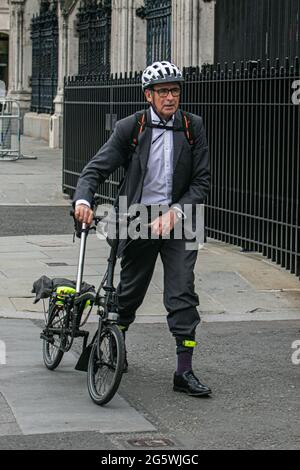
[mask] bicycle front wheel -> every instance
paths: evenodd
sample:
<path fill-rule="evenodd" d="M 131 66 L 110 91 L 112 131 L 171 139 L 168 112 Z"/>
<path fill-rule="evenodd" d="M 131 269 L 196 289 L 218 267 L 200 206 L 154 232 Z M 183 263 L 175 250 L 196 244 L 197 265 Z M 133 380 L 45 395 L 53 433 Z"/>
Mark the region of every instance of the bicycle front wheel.
<path fill-rule="evenodd" d="M 125 345 L 123 335 L 117 326 L 118 325 L 110 324 L 104 327 L 101 333 L 99 341 L 99 348 L 97 343 L 98 339 L 96 338 L 91 350 L 88 367 L 87 378 L 88 389 L 91 399 L 98 405 L 103 405 L 109 402 L 113 397 L 117 390 L 121 380 L 123 372 L 125 357 Z"/>

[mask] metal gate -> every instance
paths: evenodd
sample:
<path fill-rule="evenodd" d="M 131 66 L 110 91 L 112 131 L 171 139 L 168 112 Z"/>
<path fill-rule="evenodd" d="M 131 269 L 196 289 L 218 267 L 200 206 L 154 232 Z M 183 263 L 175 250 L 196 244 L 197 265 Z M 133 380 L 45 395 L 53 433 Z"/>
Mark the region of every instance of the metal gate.
<path fill-rule="evenodd" d="M 79 66 L 78 64 L 79 75 L 101 74 L 110 72 L 110 52 L 111 30 L 111 0 L 83 0 L 79 8 L 77 15 L 78 20 L 77 27 L 79 38 Z"/>
<path fill-rule="evenodd" d="M 47 113 L 49 114 L 54 112 L 54 99 L 57 93 L 58 63 L 58 32 L 57 1 L 52 2 L 44 0 L 41 3 L 40 14 L 32 18 L 31 25 L 32 53 L 32 77 L 31 81 L 32 91 L 31 111 L 39 113 Z"/>
<path fill-rule="evenodd" d="M 145 0 L 145 6 L 137 9 L 137 15 L 142 18 L 147 20 L 147 64 L 149 65 L 155 61 L 162 60 L 171 60 L 171 20 L 172 4 L 171 0 Z"/>

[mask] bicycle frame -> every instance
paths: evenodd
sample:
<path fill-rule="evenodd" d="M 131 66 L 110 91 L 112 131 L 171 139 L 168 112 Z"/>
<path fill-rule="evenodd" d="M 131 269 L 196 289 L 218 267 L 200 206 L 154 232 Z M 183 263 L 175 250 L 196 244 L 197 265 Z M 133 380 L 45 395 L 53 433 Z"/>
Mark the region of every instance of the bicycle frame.
<path fill-rule="evenodd" d="M 76 286 L 76 293 L 80 295 L 80 291 L 82 283 L 84 266 L 85 255 L 86 247 L 86 243 L 87 237 L 89 230 L 87 224 L 83 223 L 82 227 L 81 236 L 80 250 L 79 257 L 77 273 Z"/>
<path fill-rule="evenodd" d="M 108 260 L 108 266 L 106 272 L 98 290 L 95 301 L 95 306 L 99 300 L 99 294 L 102 287 L 108 295 L 105 296 L 107 301 L 103 307 L 109 307 L 111 303 L 115 304 L 115 296 L 112 300 L 112 295 L 116 290 L 113 284 L 115 265 L 116 265 L 117 257 L 118 240 L 117 240 L 111 248 Z M 84 266 L 86 247 L 87 238 L 88 234 L 91 229 L 87 224 L 83 223 L 82 225 L 79 258 L 77 270 L 76 287 L 76 294 L 79 295 L 80 293 L 83 277 Z"/>
<path fill-rule="evenodd" d="M 97 314 L 99 315 L 99 322 L 97 330 L 90 344 L 93 344 L 97 337 L 97 347 L 99 349 L 101 331 L 102 333 L 103 323 L 110 322 L 114 323 L 118 321 L 117 302 L 117 297 L 115 293 L 116 290 L 113 282 L 114 278 L 114 274 L 117 258 L 118 239 L 117 238 L 110 250 L 107 269 L 98 289 L 95 300 L 94 305 L 98 306 Z M 82 225 L 80 243 L 79 258 L 77 270 L 76 287 L 76 292 L 75 297 L 80 294 L 80 290 L 83 278 L 84 265 L 86 249 L 86 244 L 89 231 L 95 227 L 90 227 L 84 223 Z M 104 296 L 99 296 L 101 290 L 102 288 L 105 292 Z M 94 219 L 96 223 L 100 219 L 96 217 Z M 85 348 L 83 346 L 83 354 Z M 80 357 L 78 362 L 80 362 Z"/>

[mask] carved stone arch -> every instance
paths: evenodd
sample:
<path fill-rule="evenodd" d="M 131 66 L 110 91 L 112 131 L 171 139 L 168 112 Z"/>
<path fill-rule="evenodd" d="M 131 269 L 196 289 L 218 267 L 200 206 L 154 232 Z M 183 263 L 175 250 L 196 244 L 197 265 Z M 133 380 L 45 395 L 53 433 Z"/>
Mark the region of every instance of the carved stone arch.
<path fill-rule="evenodd" d="M 79 1 L 77 0 L 61 0 L 60 3 L 62 11 L 64 14 L 70 16 L 74 10 L 78 5 Z"/>

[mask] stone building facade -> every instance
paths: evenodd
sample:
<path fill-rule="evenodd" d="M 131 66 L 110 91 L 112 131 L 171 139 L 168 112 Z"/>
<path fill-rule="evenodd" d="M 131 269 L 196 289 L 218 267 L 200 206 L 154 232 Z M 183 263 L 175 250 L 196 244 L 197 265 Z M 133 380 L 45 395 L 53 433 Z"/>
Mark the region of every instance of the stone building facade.
<path fill-rule="evenodd" d="M 214 48 L 214 22 L 215 0 L 163 0 L 150 2 L 146 0 L 0 0 L 0 12 L 3 4 L 9 7 L 9 60 L 8 93 L 20 102 L 24 121 L 24 133 L 48 140 L 51 147 L 62 146 L 63 89 L 65 76 L 76 75 L 86 66 L 86 52 L 87 42 L 84 22 L 89 13 L 92 22 L 93 18 L 86 5 L 91 5 L 90 12 L 100 3 L 109 11 L 109 21 L 105 26 L 110 28 L 109 44 L 106 51 L 109 55 L 109 72 L 115 74 L 143 70 L 147 64 L 147 43 L 150 39 L 149 33 L 147 11 L 156 4 L 160 6 L 169 5 L 170 17 L 170 59 L 180 66 L 194 66 L 213 62 Z M 36 71 L 36 66 L 33 62 L 33 50 L 32 19 L 34 15 L 39 16 L 42 11 L 56 11 L 57 19 L 57 55 L 55 69 L 55 95 L 51 112 L 38 112 L 33 109 L 33 90 Z M 0 33 L 4 30 L 0 22 Z"/>

